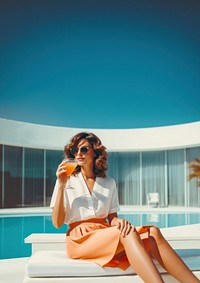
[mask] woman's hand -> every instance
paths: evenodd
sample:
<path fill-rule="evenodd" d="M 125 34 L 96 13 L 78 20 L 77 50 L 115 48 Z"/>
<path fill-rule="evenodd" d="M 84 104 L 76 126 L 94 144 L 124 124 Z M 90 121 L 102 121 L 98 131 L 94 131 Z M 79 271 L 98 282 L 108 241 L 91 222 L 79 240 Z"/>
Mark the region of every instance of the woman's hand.
<path fill-rule="evenodd" d="M 135 227 L 125 219 L 117 218 L 119 217 L 114 217 L 111 222 L 111 226 L 117 226 L 120 231 L 120 233 L 121 233 L 123 237 L 126 237 L 132 230 L 132 232 L 135 231 Z"/>
<path fill-rule="evenodd" d="M 65 162 L 62 162 L 58 167 L 56 173 L 56 175 L 60 185 L 63 186 L 65 186 L 68 178 L 69 178 L 66 173 L 66 167 Z"/>

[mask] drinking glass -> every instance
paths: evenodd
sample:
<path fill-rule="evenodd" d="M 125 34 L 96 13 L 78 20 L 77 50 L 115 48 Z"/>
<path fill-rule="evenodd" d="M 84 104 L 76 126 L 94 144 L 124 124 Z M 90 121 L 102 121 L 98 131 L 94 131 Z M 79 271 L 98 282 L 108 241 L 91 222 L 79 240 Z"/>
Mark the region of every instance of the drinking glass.
<path fill-rule="evenodd" d="M 69 180 L 67 188 L 71 188 L 70 183 L 70 177 L 74 171 L 77 166 L 77 163 L 75 159 L 70 158 L 66 158 L 63 160 L 65 167 L 67 176 L 69 177 Z"/>

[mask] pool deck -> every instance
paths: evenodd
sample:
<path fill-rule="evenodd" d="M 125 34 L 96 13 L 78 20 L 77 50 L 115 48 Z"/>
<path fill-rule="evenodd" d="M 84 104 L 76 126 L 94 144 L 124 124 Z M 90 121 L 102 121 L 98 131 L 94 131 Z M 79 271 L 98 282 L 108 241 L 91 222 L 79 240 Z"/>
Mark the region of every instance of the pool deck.
<path fill-rule="evenodd" d="M 126 212 L 125 213 L 146 212 L 150 213 L 152 212 L 157 213 L 155 212 L 166 213 L 174 213 L 172 212 L 179 213 L 200 212 L 200 208 L 194 207 L 175 207 L 177 206 L 161 207 L 142 206 L 124 205 L 120 205 L 120 213 Z M 23 208 L 12 208 L 0 209 L 0 217 L 3 216 L 8 215 L 12 215 L 16 216 L 26 214 L 36 215 L 45 214 L 50 214 L 52 210 L 48 207 L 27 207 Z"/>
<path fill-rule="evenodd" d="M 24 257 L 26 258 L 21 258 L 0 260 L 0 283 L 22 283 L 24 277 L 25 265 L 29 257 Z M 175 213 L 200 212 L 200 208 L 176 207 L 159 207 L 155 208 L 147 206 L 125 206 L 121 205 L 121 213 L 126 212 L 126 213 L 145 212 L 152 213 L 150 212 L 156 213 L 161 212 L 166 213 L 166 212 L 170 213 L 175 212 Z M 200 228 L 200 224 L 192 224 L 194 225 L 189 225 L 177 227 L 164 228 L 164 236 L 170 240 L 172 230 L 173 232 L 173 237 L 178 238 L 180 234 L 183 239 L 193 242 L 193 235 L 200 237 Z M 32 214 L 36 215 L 45 214 L 49 215 L 51 213 L 51 209 L 47 207 L 39 207 L 35 208 L 24 208 L 4 209 L 0 209 L 0 216 L 4 217 L 9 215 L 16 216 L 26 214 Z M 198 239 L 199 243 L 200 245 L 200 238 Z"/>

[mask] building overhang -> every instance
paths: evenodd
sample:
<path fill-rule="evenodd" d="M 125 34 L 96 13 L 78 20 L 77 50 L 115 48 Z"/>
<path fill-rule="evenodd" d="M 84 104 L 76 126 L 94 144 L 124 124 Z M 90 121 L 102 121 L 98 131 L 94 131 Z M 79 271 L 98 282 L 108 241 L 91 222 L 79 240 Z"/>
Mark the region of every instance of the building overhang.
<path fill-rule="evenodd" d="M 32 148 L 56 150 L 63 150 L 64 146 L 68 143 L 72 136 L 83 131 L 92 132 L 98 136 L 106 147 L 108 151 L 120 152 L 121 151 L 151 151 L 175 149 L 196 147 L 200 145 L 200 121 L 191 123 L 168 126 L 147 128 L 125 129 L 98 129 L 80 128 L 60 127 L 28 123 L 5 119 L 0 118 L 0 143 L 6 145 L 18 146 Z"/>

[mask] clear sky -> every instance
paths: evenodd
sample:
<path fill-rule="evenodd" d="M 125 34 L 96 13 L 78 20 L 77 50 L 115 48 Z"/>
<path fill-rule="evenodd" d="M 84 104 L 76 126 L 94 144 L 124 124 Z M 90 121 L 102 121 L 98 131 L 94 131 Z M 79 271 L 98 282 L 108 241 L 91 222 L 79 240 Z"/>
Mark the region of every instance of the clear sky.
<path fill-rule="evenodd" d="M 3 118 L 34 123 L 68 127 L 87 128 L 133 128 L 154 127 L 200 121 L 200 0 L 192 0 L 74 0 L 0 0 L 0 117 Z"/>

